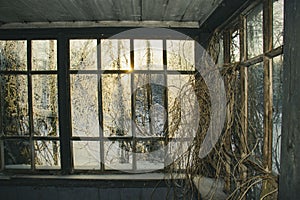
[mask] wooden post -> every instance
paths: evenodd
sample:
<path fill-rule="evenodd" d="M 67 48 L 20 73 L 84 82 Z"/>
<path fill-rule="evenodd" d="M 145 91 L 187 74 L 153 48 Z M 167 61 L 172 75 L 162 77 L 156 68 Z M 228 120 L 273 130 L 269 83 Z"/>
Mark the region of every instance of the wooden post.
<path fill-rule="evenodd" d="M 230 43 L 231 45 L 230 36 L 230 31 L 226 31 L 223 35 L 224 39 L 223 43 L 224 49 L 224 62 L 225 66 L 230 64 Z M 231 157 L 226 155 L 225 153 L 226 157 L 225 169 L 226 173 L 225 180 L 224 190 L 229 193 L 231 189 L 231 166 L 232 160 L 231 162 Z M 230 129 L 226 129 L 225 147 L 226 151 L 226 152 L 230 152 L 231 146 L 231 136 Z M 228 124 L 235 119 L 233 119 L 233 114 L 230 112 L 231 108 L 229 103 L 227 106 L 227 118 Z M 224 70 L 226 71 L 224 75 L 225 85 L 228 85 L 226 86 L 230 87 L 230 80 L 227 79 L 227 69 Z M 227 89 L 230 90 L 230 88 Z"/>
<path fill-rule="evenodd" d="M 284 3 L 284 11 L 285 15 L 284 18 L 285 22 L 284 39 L 284 54 L 283 77 L 283 116 L 282 133 L 281 156 L 281 166 L 279 182 L 279 199 L 285 200 L 286 199 L 299 199 L 300 195 L 300 122 L 299 124 L 300 116 L 300 44 L 300 0 L 286 0 Z"/>
<path fill-rule="evenodd" d="M 240 148 L 241 154 L 241 160 L 244 160 L 248 153 L 248 70 L 249 69 L 242 65 L 240 66 L 241 86 L 241 119 L 242 132 L 241 132 L 239 138 L 240 136 L 241 150 Z M 240 35 L 240 58 L 241 62 L 244 62 L 247 58 L 247 50 L 246 29 L 246 20 L 245 16 L 241 16 L 240 19 L 240 28 L 241 26 Z M 247 166 L 242 162 L 239 167 L 240 179 L 240 184 L 244 183 L 247 180 L 248 172 Z M 244 189 L 242 189 L 240 193 L 244 193 Z M 242 200 L 247 198 L 243 197 Z"/>
<path fill-rule="evenodd" d="M 264 72 L 264 129 L 263 152 L 263 167 L 266 172 L 271 175 L 272 169 L 272 113 L 273 115 L 272 108 L 272 61 L 269 57 L 264 54 L 263 58 Z M 263 48 L 264 52 L 268 52 L 272 50 L 273 38 L 272 40 L 273 35 L 272 26 L 273 19 L 273 15 L 272 8 L 273 0 L 264 0 L 263 4 L 263 11 L 264 9 L 263 16 Z M 263 197 L 266 199 L 274 199 L 275 197 L 273 192 L 275 187 L 274 183 L 269 178 L 265 180 L 264 179 L 262 187 L 261 198 Z M 271 193 L 273 195 L 267 195 Z"/>

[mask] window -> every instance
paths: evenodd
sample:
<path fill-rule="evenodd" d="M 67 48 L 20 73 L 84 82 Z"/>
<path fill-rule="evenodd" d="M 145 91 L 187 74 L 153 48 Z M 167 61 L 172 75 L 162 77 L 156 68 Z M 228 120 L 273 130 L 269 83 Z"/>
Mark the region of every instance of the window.
<path fill-rule="evenodd" d="M 71 100 L 72 136 L 71 140 L 74 154 L 74 169 L 105 170 L 115 169 L 128 171 L 160 169 L 164 168 L 166 154 L 164 147 L 167 139 L 174 137 L 170 135 L 174 124 L 173 116 L 175 100 L 188 86 L 192 84 L 194 69 L 193 41 L 174 40 L 110 39 L 94 40 L 70 40 L 70 55 L 81 55 L 71 58 L 70 63 L 74 70 L 70 70 Z M 162 50 L 165 45 L 167 54 Z M 182 70 L 185 74 L 175 73 Z M 164 125 L 169 122 L 169 126 Z"/>
<path fill-rule="evenodd" d="M 278 173 L 279 169 L 279 154 L 281 127 L 282 103 L 282 47 L 283 43 L 282 39 L 283 27 L 283 0 L 275 0 L 265 4 L 257 4 L 248 9 L 240 16 L 239 20 L 229 27 L 223 34 L 230 39 L 224 42 L 225 48 L 227 44 L 229 49 L 224 59 L 235 65 L 237 64 L 241 67 L 238 72 L 242 87 L 244 91 L 241 91 L 244 101 L 241 105 L 245 105 L 240 112 L 246 114 L 242 125 L 246 125 L 248 145 L 249 150 L 253 151 L 259 159 L 263 160 L 266 155 L 263 155 L 263 146 L 266 145 L 265 140 L 267 132 L 271 130 L 272 134 L 272 150 L 273 154 L 272 163 L 272 168 L 274 172 Z M 264 41 L 263 33 L 269 33 L 268 37 L 273 39 L 269 41 Z M 264 15 L 272 14 L 272 18 L 263 18 L 264 12 L 272 12 Z M 268 4 L 272 4 L 273 9 L 263 9 Z M 263 123 L 267 120 L 272 121 L 272 126 Z M 266 84 L 272 80 L 272 85 Z M 272 117 L 268 114 L 273 112 Z M 265 25 L 272 24 L 272 26 Z"/>
<path fill-rule="evenodd" d="M 1 87 L 0 91 L 1 95 L 1 156 L 2 168 L 41 169 L 45 169 L 54 167 L 59 169 L 60 163 L 60 150 L 58 125 L 57 78 L 57 49 L 56 40 L 34 40 L 30 41 L 10 40 L 10 41 L 0 41 L 1 63 L 1 74 L 0 72 Z"/>
<path fill-rule="evenodd" d="M 1 40 L 0 44 L 1 118 L 1 137 L 0 141 L 1 153 L 1 170 L 27 171 L 29 173 L 33 171 L 61 170 L 70 167 L 70 171 L 78 172 L 87 171 L 102 172 L 110 170 L 133 171 L 142 171 L 162 169 L 167 166 L 171 156 L 176 157 L 176 149 L 182 147 L 184 139 L 191 137 L 188 133 L 183 133 L 182 125 L 175 116 L 180 115 L 181 119 L 188 120 L 188 105 L 183 101 L 197 98 L 193 95 L 194 76 L 195 72 L 194 41 L 190 40 L 170 39 L 108 39 L 96 38 L 65 38 L 67 46 L 58 46 L 63 39 L 59 38 L 54 40 L 45 39 L 11 40 Z M 68 143 L 70 148 L 61 145 Z M 68 62 L 68 66 L 60 65 Z M 66 79 L 62 78 L 65 73 Z"/>
<path fill-rule="evenodd" d="M 234 162 L 234 164 L 227 166 L 237 169 L 237 176 L 242 180 L 235 182 L 231 177 L 232 172 L 227 174 L 227 183 L 228 188 L 238 185 L 242 185 L 248 181 L 251 186 L 247 185 L 241 187 L 240 192 L 244 194 L 243 198 L 255 199 L 263 194 L 266 194 L 274 188 L 269 188 L 269 185 L 277 180 L 280 172 L 280 164 L 279 160 L 280 156 L 282 112 L 282 86 L 283 82 L 282 78 L 283 62 L 283 0 L 268 0 L 266 1 L 258 1 L 249 5 L 235 20 L 230 22 L 222 32 L 224 40 L 224 69 L 226 72 L 225 80 L 228 88 L 229 113 L 233 113 L 231 130 L 229 130 L 231 150 L 237 161 L 232 161 L 232 157 L 226 160 L 229 163 Z M 274 193 L 269 196 L 275 199 L 277 194 Z M 261 178 L 261 174 L 273 180 Z M 240 198 L 240 197 L 232 195 L 232 198 Z M 226 143 L 228 150 L 230 146 Z"/>
<path fill-rule="evenodd" d="M 263 6 L 264 5 L 260 4 L 254 8 L 247 16 L 246 18 L 247 24 L 246 28 L 247 32 L 246 31 L 247 39 L 247 57 L 250 58 L 257 56 L 263 53 Z"/>

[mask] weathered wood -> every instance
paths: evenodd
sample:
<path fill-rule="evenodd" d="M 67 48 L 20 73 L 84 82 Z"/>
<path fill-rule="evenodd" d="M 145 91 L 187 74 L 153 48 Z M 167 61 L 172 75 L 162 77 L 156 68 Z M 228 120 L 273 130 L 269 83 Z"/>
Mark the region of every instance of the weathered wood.
<path fill-rule="evenodd" d="M 185 1 L 179 0 L 124 0 L 120 1 L 108 0 L 87 0 L 83 1 L 75 0 L 55 0 L 51 1 L 43 0 L 25 0 L 3 1 L 0 1 L 0 9 L 1 13 L 0 18 L 1 23 L 39 22 L 86 21 L 141 21 L 145 20 L 150 21 L 191 21 L 196 22 L 205 20 L 215 9 L 222 0 L 217 0 L 213 1 L 209 0 L 189 0 Z"/>
<path fill-rule="evenodd" d="M 163 18 L 164 12 L 167 6 L 168 0 L 159 0 L 155 1 L 143 1 L 142 4 L 142 19 L 145 20 L 164 20 Z"/>
<path fill-rule="evenodd" d="M 181 21 L 183 18 L 185 14 L 187 9 L 191 3 L 193 1 L 189 0 L 185 0 L 185 1 L 180 0 L 176 0 L 174 1 L 168 1 L 168 3 L 165 10 L 163 18 L 163 20 L 170 20 Z M 200 1 L 202 2 L 198 1 L 197 2 L 205 4 L 205 2 L 204 0 Z M 193 18 L 189 18 L 192 19 L 194 21 L 198 21 L 199 17 L 198 19 Z"/>
<path fill-rule="evenodd" d="M 59 119 L 65 119 L 60 121 L 59 132 L 61 136 L 60 139 L 60 148 L 62 153 L 61 156 L 61 166 L 63 174 L 69 174 L 72 169 L 72 157 L 70 137 L 71 137 L 71 130 L 72 130 L 70 126 L 71 122 L 71 111 L 70 104 L 67 106 L 59 103 Z M 70 95 L 69 76 L 66 69 L 69 67 L 69 54 L 64 53 L 69 51 L 66 50 L 69 49 L 69 41 L 65 38 L 61 38 L 58 42 L 58 75 L 59 73 L 58 80 L 58 102 L 70 102 Z"/>
<path fill-rule="evenodd" d="M 264 71 L 264 128 L 263 151 L 263 166 L 266 172 L 269 172 L 271 175 L 272 167 L 272 131 L 273 127 L 272 120 L 273 116 L 272 108 L 273 110 L 272 101 L 273 96 L 272 91 L 272 59 L 264 55 L 263 59 Z M 273 29 L 272 23 L 273 19 L 273 15 L 272 8 L 273 0 L 265 0 L 263 3 L 263 11 L 264 9 L 263 16 L 263 51 L 268 52 L 272 50 L 272 41 L 273 33 L 272 29 Z M 272 184 L 270 178 L 263 181 L 261 197 L 265 196 L 274 190 L 274 186 Z M 270 195 L 264 199 L 274 199 L 274 196 Z"/>
<path fill-rule="evenodd" d="M 206 1 L 192 1 L 186 11 L 182 19 L 183 20 L 194 19 L 198 20 L 201 25 L 218 6 L 221 2 L 220 0 L 214 1 L 208 0 L 204 0 Z M 210 14 L 204 14 L 204 12 L 210 10 Z"/>
<path fill-rule="evenodd" d="M 283 116 L 281 148 L 281 168 L 279 182 L 279 199 L 299 199 L 300 193 L 300 125 L 299 121 L 300 115 L 300 92 L 299 88 L 300 82 L 300 39 L 300 0 L 286 0 L 284 3 L 285 22 L 284 39 L 284 54 L 283 77 Z"/>
<path fill-rule="evenodd" d="M 239 135 L 241 143 L 241 160 L 245 159 L 248 153 L 248 68 L 246 68 L 246 66 L 242 64 L 241 67 L 240 73 L 241 77 L 241 95 L 241 108 L 241 125 L 242 131 Z M 244 63 L 247 58 L 247 50 L 246 29 L 246 19 L 243 15 L 240 18 L 240 27 L 242 27 L 240 31 L 240 60 Z M 247 170 L 248 172 L 247 166 L 243 163 L 242 162 L 239 166 L 240 180 L 239 185 L 243 184 L 247 178 L 248 175 Z M 241 193 L 245 192 L 242 188 Z M 245 197 L 241 198 L 245 200 Z"/>
<path fill-rule="evenodd" d="M 272 60 L 265 56 L 264 57 L 264 112 L 264 134 L 263 157 L 263 163 L 265 170 L 271 172 L 272 168 Z M 263 36 L 264 38 L 264 45 L 263 43 L 264 52 L 269 52 L 272 48 L 272 20 L 273 13 L 272 10 L 272 5 L 273 1 L 269 0 L 264 0 L 264 22 L 263 26 L 264 32 Z"/>
<path fill-rule="evenodd" d="M 199 28 L 199 26 L 198 22 L 188 22 L 166 21 L 94 21 L 96 22 L 88 21 L 83 21 L 69 22 L 66 21 L 62 22 L 42 22 L 20 23 L 12 23 L 0 25 L 0 29 L 17 29 L 28 28 L 32 29 L 37 28 L 82 28 L 91 27 L 89 28 L 96 27 L 158 27 L 179 28 Z"/>

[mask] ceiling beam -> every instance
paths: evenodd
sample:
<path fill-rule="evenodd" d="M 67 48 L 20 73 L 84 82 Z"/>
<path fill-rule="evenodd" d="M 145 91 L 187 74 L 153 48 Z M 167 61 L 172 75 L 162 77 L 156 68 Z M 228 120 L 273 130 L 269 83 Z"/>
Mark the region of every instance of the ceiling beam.
<path fill-rule="evenodd" d="M 8 23 L 0 25 L 0 29 L 24 29 L 47 28 L 71 28 L 104 27 L 150 27 L 173 28 L 199 28 L 199 23 L 195 21 L 186 21 L 182 22 L 176 21 L 83 21 L 69 22 L 65 21 L 67 22 L 37 22 L 15 23 Z"/>

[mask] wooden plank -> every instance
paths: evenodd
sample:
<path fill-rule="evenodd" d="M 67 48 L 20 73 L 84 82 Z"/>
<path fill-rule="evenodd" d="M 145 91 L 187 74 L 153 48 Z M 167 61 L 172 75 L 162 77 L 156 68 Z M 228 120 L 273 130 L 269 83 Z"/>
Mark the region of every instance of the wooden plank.
<path fill-rule="evenodd" d="M 263 59 L 264 61 L 264 135 L 263 158 L 263 163 L 264 167 L 267 171 L 271 171 L 272 169 L 272 120 L 273 116 L 272 108 L 273 110 L 272 101 L 272 60 L 265 55 Z M 264 29 L 263 39 L 264 45 L 263 44 L 264 52 L 268 52 L 272 50 L 272 27 L 273 15 L 272 8 L 273 0 L 264 0 L 264 18 L 263 31 Z"/>
<path fill-rule="evenodd" d="M 185 15 L 184 15 L 182 20 L 185 21 L 202 21 L 208 17 L 214 10 L 219 4 L 221 0 L 214 1 L 208 0 L 193 0 L 190 4 L 186 10 Z"/>
<path fill-rule="evenodd" d="M 285 23 L 284 38 L 284 54 L 283 77 L 283 120 L 282 129 L 281 152 L 281 160 L 280 162 L 281 166 L 279 182 L 279 199 L 299 199 L 300 193 L 300 132 L 299 134 L 300 126 L 299 120 L 300 116 L 300 92 L 299 88 L 300 82 L 300 46 L 296 44 L 300 44 L 300 17 L 299 13 L 300 7 L 300 0 L 289 0 L 284 2 Z"/>
<path fill-rule="evenodd" d="M 61 6 L 65 8 L 68 14 L 72 16 L 72 18 L 74 21 L 79 20 L 91 20 L 92 18 L 90 12 L 86 12 L 88 11 L 84 10 L 84 7 L 86 7 L 86 5 L 84 5 L 78 1 L 69 1 L 63 0 L 65 1 L 60 1 Z M 87 2 L 85 1 L 84 1 L 85 3 Z"/>
<path fill-rule="evenodd" d="M 157 1 L 151 0 L 144 0 L 142 3 L 142 19 L 145 20 L 152 20 L 163 21 L 164 19 L 164 12 L 167 6 L 168 2 L 168 0 L 155 0 Z"/>
<path fill-rule="evenodd" d="M 0 17 L 0 21 L 3 22 L 15 22 L 19 21 L 19 17 L 16 15 L 14 10 L 9 7 L 0 7 L 0 13 L 1 13 Z"/>
<path fill-rule="evenodd" d="M 75 28 L 96 27 L 159 27 L 180 28 L 199 28 L 199 26 L 197 22 L 187 22 L 165 21 L 95 21 L 97 22 L 89 21 L 83 21 L 69 22 L 63 21 L 65 22 L 54 22 L 50 23 L 46 22 L 42 22 L 20 23 L 11 23 L 0 25 L 0 29 L 14 29 L 35 28 Z"/>
<path fill-rule="evenodd" d="M 164 20 L 168 20 L 181 21 L 184 17 L 187 11 L 188 13 L 188 8 L 193 0 L 184 0 L 186 1 L 178 0 L 174 0 L 172 1 L 168 1 L 164 15 Z M 199 2 L 204 0 L 198 0 Z"/>
<path fill-rule="evenodd" d="M 141 1 L 139 0 L 123 0 L 121 1 L 117 1 L 115 2 L 118 9 L 119 15 L 119 19 L 117 20 L 130 20 L 134 21 L 142 19 L 141 18 L 141 4 L 140 6 Z"/>
<path fill-rule="evenodd" d="M 272 87 L 273 89 L 272 82 L 273 84 L 272 77 L 272 59 L 264 55 L 263 59 L 264 71 L 264 126 L 263 149 L 263 168 L 268 172 L 272 172 L 272 144 L 273 138 L 272 134 L 273 128 L 273 107 L 272 100 L 273 96 Z M 263 48 L 264 52 L 268 52 L 272 50 L 272 41 L 273 34 L 272 29 L 273 15 L 272 8 L 273 0 L 265 0 L 263 10 L 263 33 L 264 31 L 263 38 Z M 274 190 L 274 186 L 272 184 L 272 180 L 264 180 L 262 183 L 262 187 L 261 198 Z M 273 199 L 276 197 L 271 195 L 265 199 Z"/>
<path fill-rule="evenodd" d="M 33 21 L 45 21 L 43 20 L 49 21 L 53 21 L 66 20 L 70 20 L 74 17 L 59 3 L 62 2 L 58 0 L 46 1 L 37 1 L 29 0 L 31 1 L 23 0 L 22 3 L 27 6 L 25 7 L 30 7 L 30 11 L 28 10 L 26 11 L 25 9 L 25 15 L 31 12 L 31 11 L 35 11 L 34 14 L 34 15 L 40 19 L 32 20 Z"/>
<path fill-rule="evenodd" d="M 10 1 L 9 4 L 3 3 L 0 4 L 4 6 L 2 7 L 9 7 L 12 12 L 16 15 L 17 19 L 17 21 L 22 22 L 26 22 L 35 21 L 37 20 L 42 21 L 46 20 L 45 18 L 38 13 L 38 11 L 37 11 L 23 2 L 23 0 L 17 0 L 13 1 Z M 2 16 L 2 13 L 1 14 Z"/>

